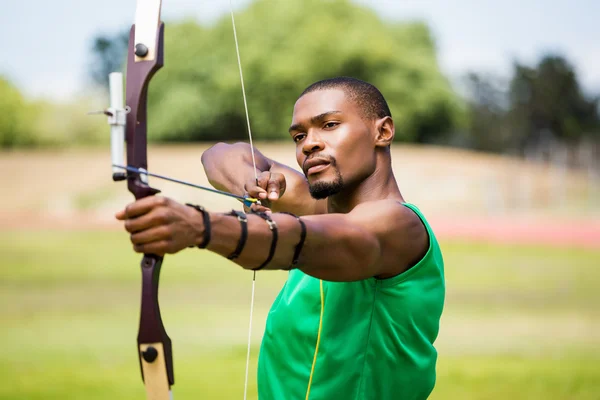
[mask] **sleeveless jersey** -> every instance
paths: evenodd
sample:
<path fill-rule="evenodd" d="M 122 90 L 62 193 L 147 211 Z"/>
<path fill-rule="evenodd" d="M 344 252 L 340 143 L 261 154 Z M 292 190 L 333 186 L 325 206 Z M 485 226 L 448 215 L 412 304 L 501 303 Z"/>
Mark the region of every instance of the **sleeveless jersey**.
<path fill-rule="evenodd" d="M 285 284 L 273 304 L 268 316 L 259 357 L 258 374 L 258 386 L 259 400 L 392 400 L 426 399 L 435 385 L 437 352 L 433 344 L 437 336 L 445 295 L 444 267 L 440 247 L 428 223 L 415 205 L 403 203 L 420 217 L 429 235 L 429 248 L 423 258 L 414 266 L 400 275 L 384 280 L 372 278 L 353 282 L 335 282 L 323 281 L 305 274 L 299 270 L 291 271 Z"/>

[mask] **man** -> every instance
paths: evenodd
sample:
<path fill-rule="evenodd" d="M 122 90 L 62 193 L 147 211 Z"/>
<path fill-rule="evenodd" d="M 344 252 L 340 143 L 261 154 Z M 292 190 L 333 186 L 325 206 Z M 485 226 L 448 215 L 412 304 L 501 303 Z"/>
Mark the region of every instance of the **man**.
<path fill-rule="evenodd" d="M 296 158 L 304 174 L 256 153 L 257 182 L 249 147 L 244 144 L 217 144 L 203 154 L 202 161 L 210 181 L 216 188 L 259 198 L 263 205 L 247 215 L 209 213 L 200 208 L 196 210 L 165 198 L 149 197 L 136 202 L 117 214 L 117 218 L 124 221 L 136 251 L 159 254 L 172 253 L 196 245 L 230 258 L 246 269 L 291 269 L 287 281 L 270 311 L 260 352 L 258 372 L 258 387 L 260 400 L 305 399 L 426 399 L 434 387 L 437 354 L 433 344 L 437 336 L 445 292 L 442 254 L 432 230 L 419 210 L 404 201 L 393 175 L 390 148 L 394 135 L 394 124 L 386 100 L 375 87 L 363 81 L 342 77 L 317 82 L 306 89 L 295 104 L 289 133 L 296 146 Z"/>

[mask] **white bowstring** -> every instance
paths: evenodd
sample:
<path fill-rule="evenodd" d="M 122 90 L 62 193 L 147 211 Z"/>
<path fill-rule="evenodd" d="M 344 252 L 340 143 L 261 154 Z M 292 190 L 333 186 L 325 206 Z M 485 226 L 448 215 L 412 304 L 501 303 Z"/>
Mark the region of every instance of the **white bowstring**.
<path fill-rule="evenodd" d="M 240 55 L 236 28 L 232 2 L 232 0 L 229 0 L 230 11 L 231 15 L 238 65 L 241 83 L 246 119 L 252 158 L 255 179 L 258 186 L 258 180 L 252 135 L 244 83 L 241 60 Z M 253 315 L 255 293 L 256 271 L 253 274 L 251 294 L 250 315 L 248 333 L 246 364 L 244 388 L 244 400 L 248 399 L 247 398 L 248 381 L 250 358 Z"/>
<path fill-rule="evenodd" d="M 232 0 L 229 1 L 233 29 L 236 52 L 237 57 L 242 90 L 245 112 L 250 145 L 255 177 L 258 185 L 258 178 L 257 174 L 255 157 L 254 153 L 254 149 L 252 137 L 251 128 L 246 95 L 243 75 L 240 55 L 237 34 L 232 4 Z"/>
<path fill-rule="evenodd" d="M 251 295 L 250 317 L 248 333 L 248 341 L 246 363 L 245 377 L 244 390 L 244 400 L 248 399 L 247 398 L 248 380 L 249 370 L 250 355 L 251 343 L 251 335 L 252 329 L 253 313 L 255 293 L 255 285 L 256 279 L 255 281 L 256 271 L 253 275 Z"/>

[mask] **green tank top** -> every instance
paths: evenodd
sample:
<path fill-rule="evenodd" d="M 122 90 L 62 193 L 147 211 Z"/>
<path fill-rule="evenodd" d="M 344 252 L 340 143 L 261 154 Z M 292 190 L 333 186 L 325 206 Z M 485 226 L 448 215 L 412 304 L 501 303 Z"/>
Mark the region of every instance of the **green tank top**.
<path fill-rule="evenodd" d="M 322 400 L 338 399 L 347 400 L 363 399 L 382 400 L 394 399 L 407 400 L 427 398 L 435 385 L 437 352 L 433 345 L 438 333 L 445 294 L 443 258 L 438 243 L 428 223 L 416 206 L 404 203 L 420 217 L 429 234 L 429 249 L 423 258 L 409 270 L 393 278 L 382 280 L 373 278 L 354 282 L 333 282 L 318 280 L 296 269 L 290 272 L 287 281 L 269 311 L 259 357 L 258 374 L 259 400 L 292 400 L 299 399 Z"/>

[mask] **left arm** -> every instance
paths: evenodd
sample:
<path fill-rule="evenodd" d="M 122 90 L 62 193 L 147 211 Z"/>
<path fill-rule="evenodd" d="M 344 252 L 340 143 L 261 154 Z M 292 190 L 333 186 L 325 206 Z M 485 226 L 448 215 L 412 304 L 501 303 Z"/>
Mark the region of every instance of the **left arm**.
<path fill-rule="evenodd" d="M 371 277 L 386 278 L 400 274 L 416 263 L 425 253 L 428 247 L 428 235 L 418 216 L 411 210 L 394 200 L 380 200 L 359 205 L 348 214 L 330 214 L 306 216 L 302 217 L 307 229 L 307 236 L 297 267 L 308 275 L 331 281 L 354 281 Z M 125 221 L 125 229 L 131 233 L 131 240 L 136 252 L 157 254 L 174 253 L 187 247 L 202 244 L 205 227 L 201 214 L 194 209 L 164 197 L 152 196 L 137 201 L 116 215 L 117 219 Z M 245 269 L 253 269 L 262 264 L 268 256 L 273 235 L 265 221 L 257 215 L 248 214 L 248 239 L 240 257 L 234 261 Z M 270 215 L 277 225 L 278 233 L 277 247 L 272 260 L 264 269 L 288 269 L 295 249 L 300 237 L 300 225 L 293 216 L 275 213 Z M 211 213 L 211 240 L 207 249 L 224 256 L 231 254 L 235 249 L 241 234 L 241 226 L 236 218 L 221 213 Z"/>

